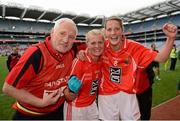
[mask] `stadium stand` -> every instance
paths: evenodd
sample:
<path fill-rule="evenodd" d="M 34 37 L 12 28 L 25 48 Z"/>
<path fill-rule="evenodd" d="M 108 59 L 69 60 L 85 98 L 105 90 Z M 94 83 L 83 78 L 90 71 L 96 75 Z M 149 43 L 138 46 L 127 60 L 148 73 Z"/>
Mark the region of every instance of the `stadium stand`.
<path fill-rule="evenodd" d="M 91 17 L 84 15 L 75 15 L 71 13 L 63 13 L 58 10 L 52 9 L 46 10 L 41 7 L 31 6 L 27 8 L 20 4 L 16 3 L 10 3 L 4 4 L 0 3 L 0 45 L 7 46 L 17 44 L 25 45 L 26 44 L 33 44 L 44 40 L 45 36 L 50 32 L 51 28 L 56 20 L 63 17 L 67 17 L 73 19 L 77 25 L 79 30 L 78 37 L 77 35 L 77 40 L 85 40 L 85 34 L 90 30 L 96 28 L 102 28 L 106 17 L 104 16 L 99 16 Z M 170 0 L 160 3 L 156 4 L 152 6 L 128 13 L 120 16 L 124 22 L 125 31 L 127 38 L 140 42 L 145 45 L 149 47 L 150 43 L 155 42 L 158 46 L 158 48 L 161 48 L 162 44 L 165 39 L 165 35 L 163 33 L 161 28 L 165 22 L 171 22 L 177 25 L 179 30 L 176 43 L 178 49 L 180 49 L 180 0 Z"/>

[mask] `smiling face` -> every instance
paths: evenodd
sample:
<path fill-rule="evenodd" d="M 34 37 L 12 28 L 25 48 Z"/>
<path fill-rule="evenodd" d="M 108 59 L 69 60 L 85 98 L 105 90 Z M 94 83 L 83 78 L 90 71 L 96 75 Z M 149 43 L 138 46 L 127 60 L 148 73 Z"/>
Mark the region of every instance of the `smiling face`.
<path fill-rule="evenodd" d="M 86 37 L 87 45 L 88 52 L 89 54 L 92 58 L 92 59 L 96 61 L 102 54 L 104 49 L 104 38 L 103 33 L 99 30 L 91 30 L 91 31 L 87 33 Z"/>
<path fill-rule="evenodd" d="M 77 28 L 75 24 L 72 20 L 68 19 L 63 20 L 62 18 L 59 22 L 57 22 L 51 32 L 51 41 L 53 48 L 57 51 L 61 53 L 65 53 L 71 49 L 73 44 L 73 40 L 76 38 L 77 32 Z"/>
<path fill-rule="evenodd" d="M 113 49 L 120 49 L 122 43 L 123 37 L 123 30 L 122 23 L 121 19 L 113 18 L 111 19 L 110 19 L 106 21 L 105 30 L 106 37 L 107 37 L 109 41 L 112 48 Z"/>

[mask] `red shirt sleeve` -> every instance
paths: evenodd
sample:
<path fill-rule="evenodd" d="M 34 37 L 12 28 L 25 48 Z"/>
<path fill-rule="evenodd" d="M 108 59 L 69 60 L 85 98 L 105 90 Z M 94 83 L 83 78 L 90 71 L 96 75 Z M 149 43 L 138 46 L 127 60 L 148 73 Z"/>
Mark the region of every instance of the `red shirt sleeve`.
<path fill-rule="evenodd" d="M 85 42 L 81 42 L 83 43 L 75 43 L 72 48 L 72 49 L 76 55 L 80 50 L 85 50 L 87 47 Z"/>
<path fill-rule="evenodd" d="M 83 43 L 77 46 L 77 52 L 79 52 L 81 50 L 86 50 L 87 46 L 86 47 L 86 43 Z"/>
<path fill-rule="evenodd" d="M 39 48 L 35 47 L 31 47 L 27 49 L 18 62 L 14 67 L 9 73 L 6 78 L 6 82 L 11 85 L 17 88 L 21 88 L 25 87 L 28 83 L 30 81 L 34 78 L 35 78 L 38 73 L 40 70 L 42 66 L 43 61 L 42 54 Z"/>
<path fill-rule="evenodd" d="M 83 65 L 81 61 L 80 60 L 76 58 L 73 62 L 71 73 L 71 75 L 76 75 L 76 76 L 80 81 L 82 78 L 83 72 L 82 65 Z"/>
<path fill-rule="evenodd" d="M 157 56 L 157 52 L 156 52 L 149 48 L 144 47 L 143 45 L 139 44 L 136 43 L 135 46 L 130 46 L 135 48 L 132 49 L 132 51 L 133 55 L 136 60 L 136 61 L 138 65 L 146 68 L 155 58 Z"/>

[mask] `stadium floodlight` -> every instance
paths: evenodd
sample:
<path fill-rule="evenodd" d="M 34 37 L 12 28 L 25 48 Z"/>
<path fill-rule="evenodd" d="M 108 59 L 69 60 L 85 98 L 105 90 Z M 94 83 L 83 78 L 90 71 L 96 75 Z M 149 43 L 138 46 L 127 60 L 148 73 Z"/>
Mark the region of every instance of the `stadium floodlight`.
<path fill-rule="evenodd" d="M 167 14 L 163 14 L 165 15 L 160 15 L 156 17 L 158 18 L 162 18 L 167 16 Z"/>
<path fill-rule="evenodd" d="M 156 18 L 150 17 L 146 19 L 143 21 L 147 21 L 155 19 Z"/>
<path fill-rule="evenodd" d="M 50 20 L 46 20 L 42 19 L 37 21 L 40 21 L 38 22 L 50 23 L 52 22 Z"/>
<path fill-rule="evenodd" d="M 134 24 L 132 23 L 139 23 L 143 21 L 140 20 L 135 20 L 130 23 Z"/>
<path fill-rule="evenodd" d="M 89 26 L 96 27 L 102 27 L 102 24 L 92 24 Z"/>
<path fill-rule="evenodd" d="M 90 26 L 87 24 L 83 23 L 79 23 L 76 25 L 81 26 Z"/>
<path fill-rule="evenodd" d="M 30 18 L 23 18 L 24 21 L 36 21 L 36 19 Z"/>
<path fill-rule="evenodd" d="M 9 16 L 5 16 L 6 20 L 7 19 L 19 20 L 20 18 L 19 17 Z"/>
<path fill-rule="evenodd" d="M 176 11 L 176 12 L 171 13 L 171 15 L 175 15 L 180 14 L 180 11 Z"/>

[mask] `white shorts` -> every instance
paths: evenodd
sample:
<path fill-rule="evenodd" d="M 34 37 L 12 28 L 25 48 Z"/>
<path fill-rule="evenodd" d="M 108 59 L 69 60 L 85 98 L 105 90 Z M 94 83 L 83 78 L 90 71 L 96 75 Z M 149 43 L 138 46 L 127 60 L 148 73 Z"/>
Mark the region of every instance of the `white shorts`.
<path fill-rule="evenodd" d="M 64 104 L 64 120 L 93 120 L 97 121 L 96 120 L 98 121 L 98 111 L 96 102 L 94 101 L 90 106 L 84 107 L 77 107 L 70 105 L 66 102 Z"/>
<path fill-rule="evenodd" d="M 122 91 L 116 94 L 110 95 L 99 95 L 98 98 L 99 115 L 99 119 L 104 120 L 136 120 L 140 119 L 140 115 L 139 106 L 137 101 L 136 94 L 129 94 L 125 92 Z"/>

